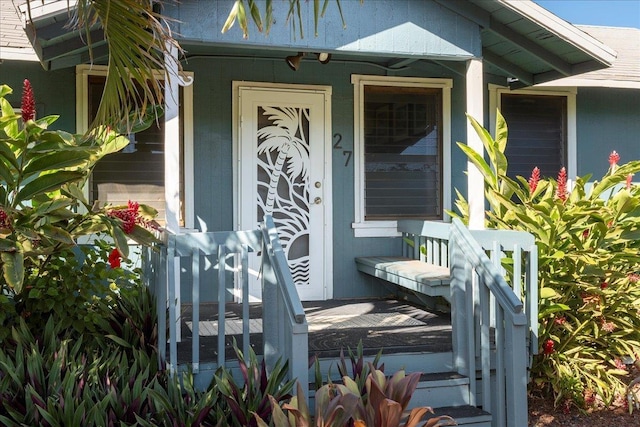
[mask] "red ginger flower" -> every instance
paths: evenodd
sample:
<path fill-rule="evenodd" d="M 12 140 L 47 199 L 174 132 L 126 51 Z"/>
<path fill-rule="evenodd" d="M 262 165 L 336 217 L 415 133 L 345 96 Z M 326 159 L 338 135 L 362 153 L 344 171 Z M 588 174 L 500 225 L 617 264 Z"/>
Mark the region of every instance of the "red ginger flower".
<path fill-rule="evenodd" d="M 633 174 L 628 174 L 626 178 L 626 189 L 629 190 L 631 189 L 632 180 Z"/>
<path fill-rule="evenodd" d="M 124 209 L 114 209 L 109 211 L 108 215 L 112 217 L 119 218 L 123 222 L 122 226 L 123 230 L 126 234 L 130 234 L 133 231 L 136 224 L 144 224 L 144 220 L 140 218 L 138 212 L 139 208 L 139 204 L 135 202 L 128 201 L 128 207 Z"/>
<path fill-rule="evenodd" d="M 528 181 L 530 189 L 530 194 L 534 193 L 538 185 L 540 178 L 540 171 L 538 167 L 533 168 L 531 176 Z"/>
<path fill-rule="evenodd" d="M 117 248 L 111 251 L 108 258 L 108 261 L 112 269 L 113 268 L 119 268 L 121 265 L 121 257 L 120 253 Z"/>
<path fill-rule="evenodd" d="M 565 202 L 567 198 L 567 177 L 566 170 L 563 166 L 558 175 L 557 184 L 556 197 Z"/>
<path fill-rule="evenodd" d="M 30 83 L 28 79 L 25 79 L 23 83 L 23 91 L 21 107 L 22 117 L 23 123 L 25 123 L 29 120 L 33 120 L 35 116 L 35 101 L 32 88 Z"/>
<path fill-rule="evenodd" d="M 548 355 L 554 352 L 555 350 L 554 348 L 555 344 L 553 340 L 549 339 L 547 340 L 546 340 L 543 346 L 543 353 L 546 355 Z"/>
<path fill-rule="evenodd" d="M 609 162 L 610 166 L 615 166 L 620 160 L 620 156 L 615 150 L 611 152 L 609 156 Z"/>

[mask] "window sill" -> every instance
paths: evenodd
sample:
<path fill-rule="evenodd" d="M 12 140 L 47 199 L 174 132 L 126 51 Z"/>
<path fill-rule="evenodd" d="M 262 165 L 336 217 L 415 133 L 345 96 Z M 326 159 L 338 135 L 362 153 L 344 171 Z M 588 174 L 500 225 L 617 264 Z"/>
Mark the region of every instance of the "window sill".
<path fill-rule="evenodd" d="M 397 230 L 397 221 L 367 221 L 363 222 L 355 222 L 351 224 L 354 231 L 354 237 L 398 237 L 402 235 Z"/>

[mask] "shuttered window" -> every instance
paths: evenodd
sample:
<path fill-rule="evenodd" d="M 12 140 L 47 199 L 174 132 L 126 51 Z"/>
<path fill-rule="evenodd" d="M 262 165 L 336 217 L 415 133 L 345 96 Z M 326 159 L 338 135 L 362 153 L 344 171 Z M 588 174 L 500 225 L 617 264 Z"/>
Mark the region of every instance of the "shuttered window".
<path fill-rule="evenodd" d="M 92 203 L 97 201 L 102 205 L 126 205 L 129 200 L 149 205 L 158 210 L 158 222 L 164 225 L 165 215 L 164 170 L 164 122 L 162 118 L 144 131 L 129 135 L 130 141 L 129 145 L 119 152 L 106 156 L 97 163 L 92 174 L 89 196 Z M 105 81 L 105 76 L 89 76 L 88 83 L 88 95 L 89 121 L 93 120 L 97 111 Z M 181 213 L 180 225 L 183 225 L 184 211 L 184 176 L 181 172 L 180 179 Z M 181 164 L 183 164 L 182 109 L 180 107 L 180 148 Z M 180 102 L 182 105 L 182 88 L 180 88 Z"/>
<path fill-rule="evenodd" d="M 508 175 L 513 178 L 519 175 L 526 178 L 530 176 L 534 167 L 538 167 L 543 177 L 556 177 L 560 169 L 567 166 L 567 98 L 563 96 L 539 95 L 501 94 L 501 112 L 505 118 L 508 128 L 508 141 L 505 153 L 508 161 Z"/>
<path fill-rule="evenodd" d="M 370 85 L 364 87 L 364 196 L 365 220 L 380 220 L 410 218 L 418 218 L 425 219 L 442 218 L 442 90 L 435 88 Z"/>

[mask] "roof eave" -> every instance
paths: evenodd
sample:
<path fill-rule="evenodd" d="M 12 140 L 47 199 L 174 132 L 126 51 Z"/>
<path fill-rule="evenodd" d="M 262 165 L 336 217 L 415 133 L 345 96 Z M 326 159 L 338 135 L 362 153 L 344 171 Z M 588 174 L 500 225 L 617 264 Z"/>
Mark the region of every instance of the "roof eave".
<path fill-rule="evenodd" d="M 552 33 L 561 38 L 592 57 L 592 58 L 607 68 L 612 65 L 617 55 L 615 51 L 591 36 L 569 23 L 565 21 L 533 2 L 524 2 L 509 0 L 494 0 L 499 4 L 521 15 L 532 22 L 545 27 Z"/>

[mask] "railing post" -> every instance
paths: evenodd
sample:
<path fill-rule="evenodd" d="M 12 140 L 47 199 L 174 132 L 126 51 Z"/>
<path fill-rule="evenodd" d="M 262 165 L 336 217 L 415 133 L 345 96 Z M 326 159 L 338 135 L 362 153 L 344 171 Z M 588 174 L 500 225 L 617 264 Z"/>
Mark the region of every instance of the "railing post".
<path fill-rule="evenodd" d="M 469 352 L 467 337 L 470 331 L 467 330 L 466 318 L 468 314 L 466 312 L 466 284 L 469 279 L 470 281 L 471 269 L 464 256 L 461 249 L 455 242 L 454 232 L 452 230 L 450 242 L 450 266 L 451 280 L 450 284 L 451 300 L 452 345 L 454 368 L 461 374 L 468 375 L 468 363 L 466 359 Z"/>
<path fill-rule="evenodd" d="M 526 424 L 528 415 L 527 402 L 527 383 L 528 379 L 526 374 L 527 370 L 526 323 L 521 321 L 521 324 L 512 324 L 512 327 L 507 327 L 505 333 L 505 347 L 506 395 L 509 400 L 506 406 L 507 418 L 507 427 L 519 427 Z M 511 323 L 514 319 L 507 319 L 507 323 Z"/>
<path fill-rule="evenodd" d="M 281 308 L 279 308 L 277 292 L 278 292 L 275 272 L 267 251 L 273 250 L 263 237 L 262 254 L 262 315 L 264 356 L 267 366 L 270 368 L 274 366 L 278 358 L 282 346 L 279 337 L 281 327 L 278 323 Z"/>

